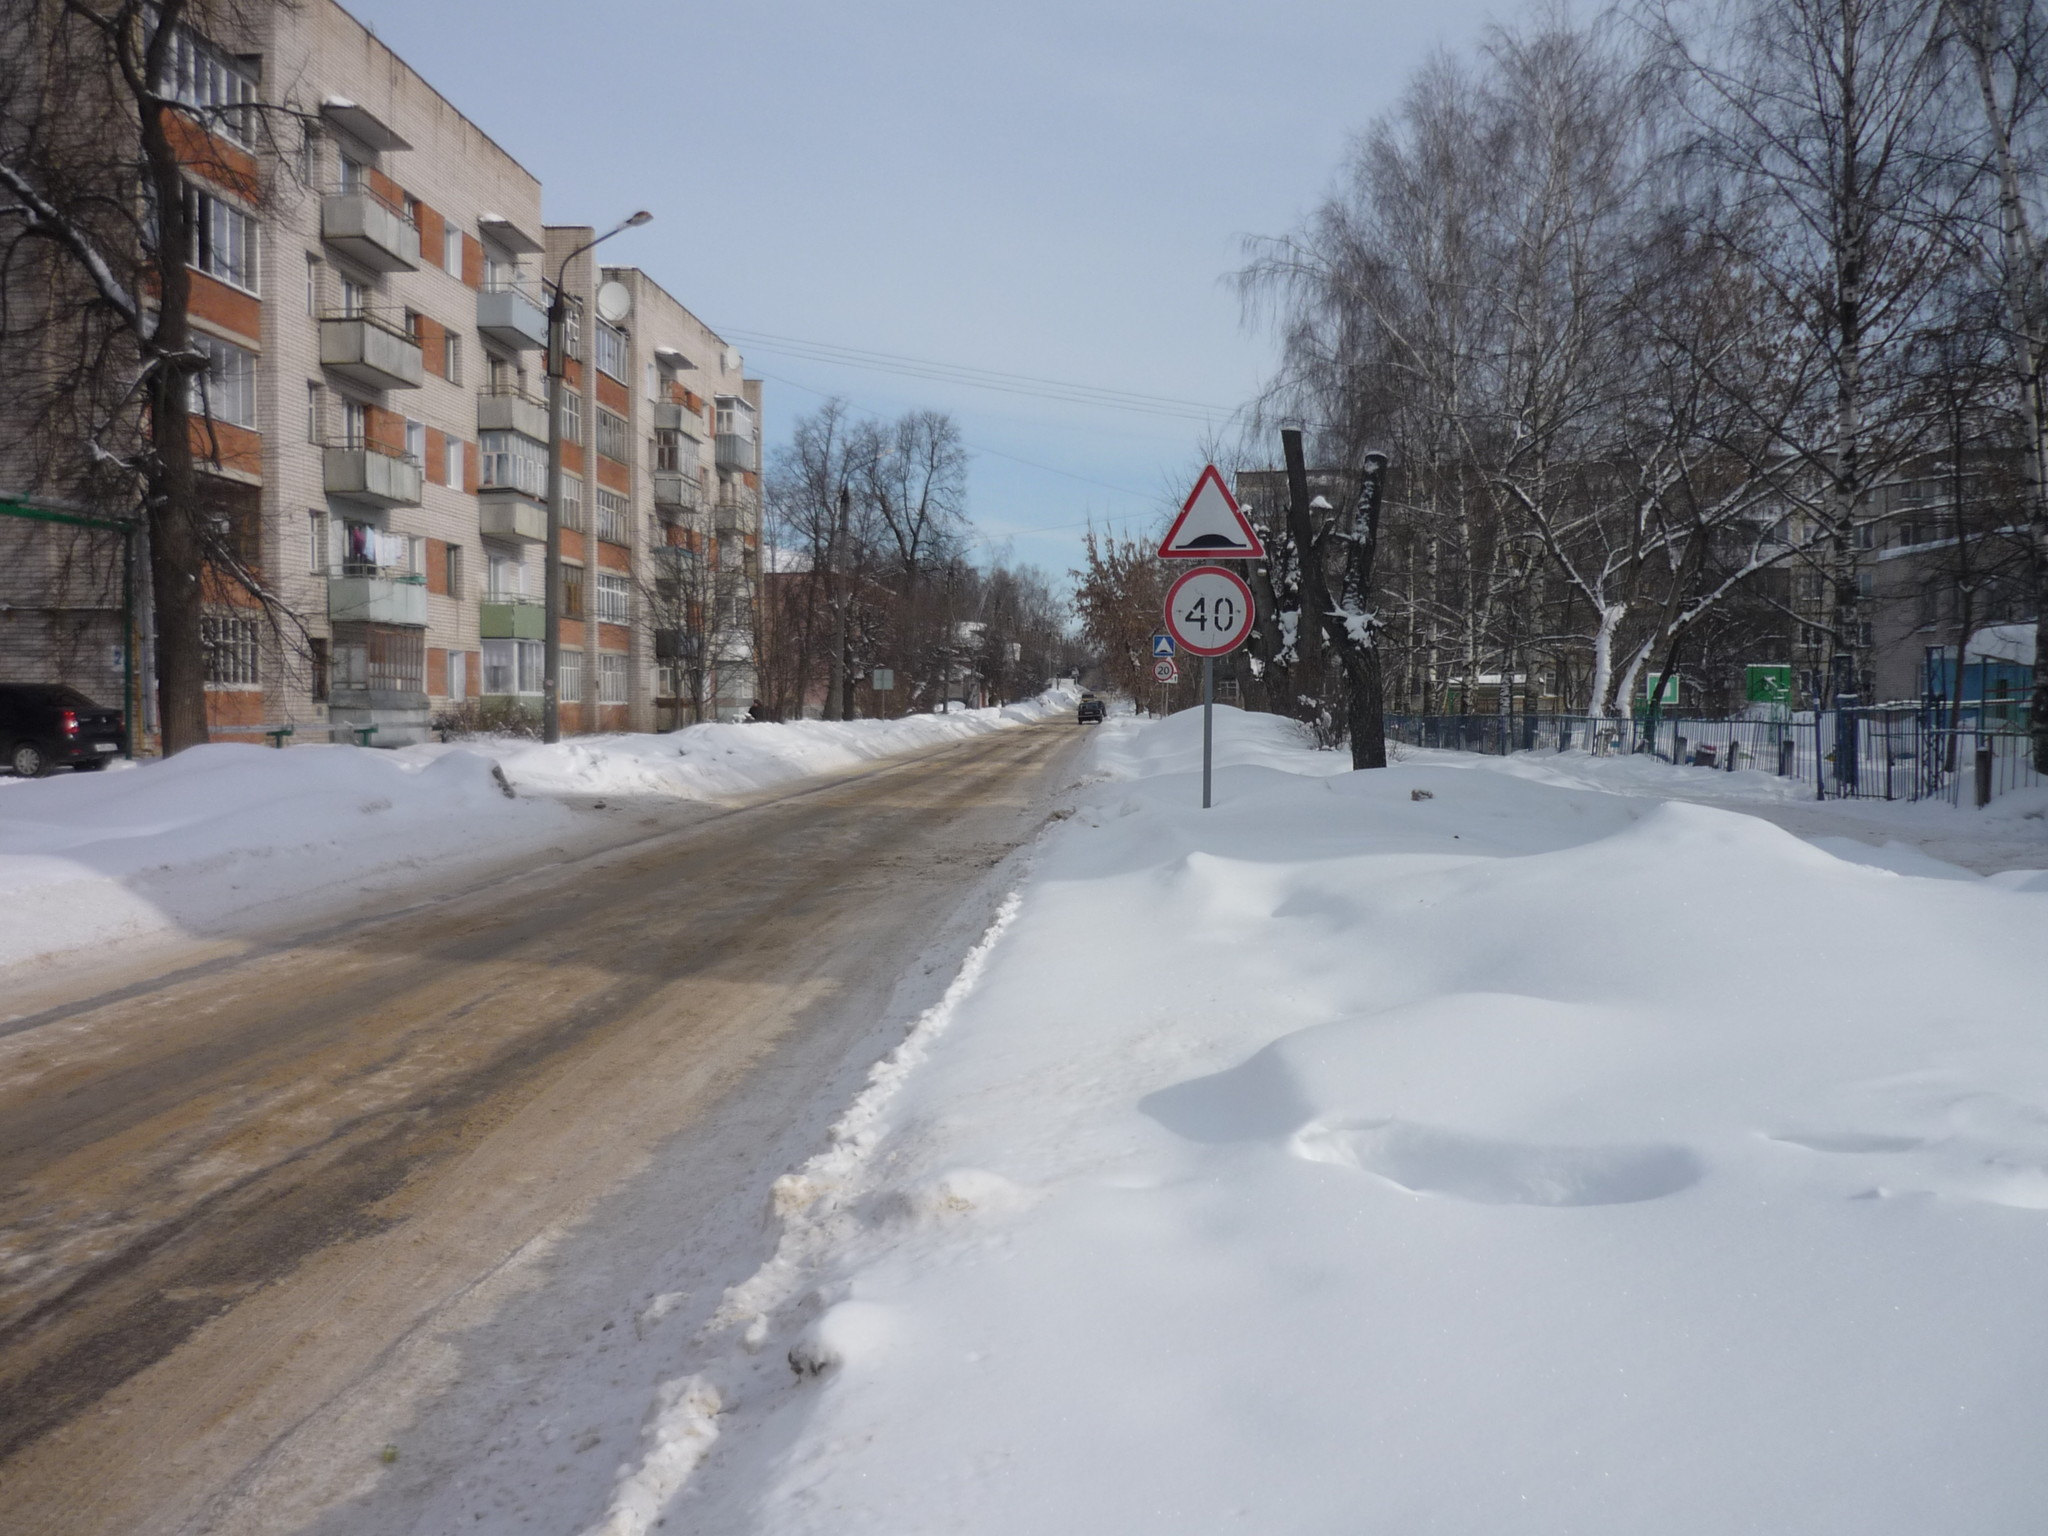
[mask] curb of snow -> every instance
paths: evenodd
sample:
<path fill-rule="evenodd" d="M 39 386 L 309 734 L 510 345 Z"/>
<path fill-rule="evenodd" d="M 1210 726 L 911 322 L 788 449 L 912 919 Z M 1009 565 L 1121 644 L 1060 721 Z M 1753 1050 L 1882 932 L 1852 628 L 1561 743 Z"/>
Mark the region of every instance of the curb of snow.
<path fill-rule="evenodd" d="M 829 1251 L 842 1235 L 840 1217 L 859 1191 L 859 1178 L 889 1128 L 884 1113 L 981 979 L 992 953 L 1021 910 L 1022 892 L 1013 890 L 1002 902 L 992 922 L 969 951 L 946 992 L 914 1021 L 903 1040 L 869 1071 L 866 1086 L 828 1132 L 828 1147 L 770 1186 L 771 1209 L 782 1225 L 775 1252 L 750 1278 L 729 1289 L 705 1331 L 705 1337 L 737 1329 L 746 1354 L 758 1353 L 768 1337 L 771 1316 L 799 1294 L 817 1259 Z M 584 1536 L 645 1536 L 670 1500 L 681 1490 L 717 1438 L 724 1399 L 709 1372 L 700 1372 L 664 1383 L 645 1434 L 647 1449 L 638 1464 L 622 1467 L 606 1517 Z"/>

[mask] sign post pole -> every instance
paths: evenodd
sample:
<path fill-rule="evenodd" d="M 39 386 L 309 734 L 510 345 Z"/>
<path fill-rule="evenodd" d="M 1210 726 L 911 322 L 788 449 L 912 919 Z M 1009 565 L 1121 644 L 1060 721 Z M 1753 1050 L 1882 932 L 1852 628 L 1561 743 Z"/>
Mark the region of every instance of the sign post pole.
<path fill-rule="evenodd" d="M 1214 657 L 1204 657 L 1203 662 L 1203 782 L 1202 805 L 1204 809 L 1211 808 L 1212 731 L 1214 684 Z"/>

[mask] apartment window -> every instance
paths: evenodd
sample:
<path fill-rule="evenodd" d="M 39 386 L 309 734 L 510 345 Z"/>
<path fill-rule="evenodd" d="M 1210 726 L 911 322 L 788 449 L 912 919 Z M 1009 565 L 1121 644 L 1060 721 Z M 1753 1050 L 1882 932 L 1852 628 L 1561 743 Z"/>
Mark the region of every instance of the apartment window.
<path fill-rule="evenodd" d="M 559 676 L 559 697 L 566 702 L 579 702 L 582 697 L 582 655 L 580 651 L 564 650 L 560 653 Z"/>
<path fill-rule="evenodd" d="M 523 564 L 518 558 L 493 554 L 488 560 L 487 596 L 493 600 L 510 600 L 523 596 L 525 573 Z"/>
<path fill-rule="evenodd" d="M 447 682 L 448 696 L 451 702 L 461 702 L 467 697 L 466 652 L 452 650 L 447 653 Z"/>
<path fill-rule="evenodd" d="M 364 448 L 367 444 L 367 408 L 363 403 L 344 398 L 341 410 L 341 429 L 340 445 L 349 448 Z"/>
<path fill-rule="evenodd" d="M 227 614 L 205 614 L 201 618 L 206 685 L 219 688 L 254 688 L 259 686 L 259 632 L 257 619 Z"/>
<path fill-rule="evenodd" d="M 343 194 L 352 194 L 367 191 L 369 183 L 368 168 L 362 161 L 343 153 L 340 157 L 339 189 Z"/>
<path fill-rule="evenodd" d="M 329 699 L 331 690 L 331 664 L 330 641 L 321 637 L 311 637 L 308 642 L 309 650 L 311 699 L 315 702 L 324 702 Z"/>
<path fill-rule="evenodd" d="M 580 357 L 582 321 L 582 301 L 571 296 L 565 306 L 564 343 L 565 356 Z"/>
<path fill-rule="evenodd" d="M 370 291 L 367 285 L 349 278 L 343 278 L 340 283 L 341 315 L 350 318 L 361 317 L 368 312 Z"/>
<path fill-rule="evenodd" d="M 597 410 L 596 445 L 598 453 L 622 463 L 629 463 L 631 459 L 629 424 L 626 419 L 600 406 Z"/>
<path fill-rule="evenodd" d="M 415 464 L 425 468 L 427 462 L 426 429 L 425 425 L 419 421 L 408 419 L 405 424 L 405 449 L 407 457 Z"/>
<path fill-rule="evenodd" d="M 1857 573 L 1856 580 L 1856 590 L 1859 598 L 1868 599 L 1874 597 L 1875 591 L 1874 574 L 1866 571 Z"/>
<path fill-rule="evenodd" d="M 422 317 L 418 311 L 408 308 L 403 311 L 403 327 L 407 339 L 417 346 L 422 344 Z"/>
<path fill-rule="evenodd" d="M 309 510 L 309 556 L 308 569 L 311 574 L 326 575 L 331 568 L 330 542 L 330 521 L 327 512 L 321 509 Z"/>
<path fill-rule="evenodd" d="M 320 298 L 321 274 L 324 263 L 319 256 L 307 252 L 306 263 L 306 311 L 309 316 L 318 317 L 321 312 Z"/>
<path fill-rule="evenodd" d="M 237 61 L 187 28 L 177 27 L 164 64 L 162 87 L 164 93 L 198 115 L 209 129 L 244 143 L 249 140 L 251 111 L 257 100 L 257 82 Z"/>
<path fill-rule="evenodd" d="M 323 442 L 325 389 L 318 381 L 307 381 L 307 412 L 306 417 L 307 439 L 309 443 L 318 444 Z"/>
<path fill-rule="evenodd" d="M 600 319 L 597 326 L 596 367 L 622 384 L 628 382 L 627 365 L 628 345 L 626 332 Z"/>
<path fill-rule="evenodd" d="M 1898 542 L 1901 547 L 1909 547 L 1918 542 L 1919 534 L 1918 526 L 1912 522 L 1902 522 L 1898 528 Z"/>
<path fill-rule="evenodd" d="M 203 333 L 193 335 L 193 345 L 207 356 L 207 371 L 191 380 L 188 407 L 194 414 L 208 414 L 216 421 L 251 429 L 256 427 L 255 392 L 255 355 L 235 345 Z"/>
<path fill-rule="evenodd" d="M 701 470 L 700 441 L 689 434 L 667 429 L 658 429 L 654 435 L 654 460 L 656 469 L 679 472 L 695 480 Z"/>
<path fill-rule="evenodd" d="M 631 622 L 631 579 L 625 575 L 600 571 L 598 579 L 597 614 L 600 621 L 623 625 Z"/>
<path fill-rule="evenodd" d="M 626 704 L 628 700 L 629 659 L 626 655 L 607 653 L 598 656 L 598 694 L 600 704 Z"/>
<path fill-rule="evenodd" d="M 580 445 L 584 442 L 584 409 L 582 395 L 562 381 L 550 381 L 550 388 L 559 390 L 560 431 L 564 441 Z"/>
<path fill-rule="evenodd" d="M 464 445 L 461 439 L 450 436 L 444 442 L 443 482 L 447 487 L 460 490 L 464 485 Z"/>
<path fill-rule="evenodd" d="M 580 479 L 565 475 L 563 481 L 561 515 L 563 528 L 582 533 L 586 526 L 583 510 L 582 486 Z"/>
<path fill-rule="evenodd" d="M 460 334 L 451 329 L 443 329 L 442 375 L 451 383 L 459 385 L 462 381 L 462 355 Z"/>
<path fill-rule="evenodd" d="M 451 543 L 444 546 L 445 574 L 445 587 L 448 595 L 459 600 L 464 596 L 464 552 L 461 546 Z"/>
<path fill-rule="evenodd" d="M 257 292 L 257 223 L 246 211 L 209 191 L 187 184 L 184 190 L 185 212 L 189 227 L 188 265 L 217 279 L 252 293 Z"/>
<path fill-rule="evenodd" d="M 462 276 L 462 235 L 458 228 L 451 224 L 444 227 L 442 265 L 448 273 L 459 278 Z"/>
<path fill-rule="evenodd" d="M 508 431 L 486 431 L 479 434 L 481 468 L 480 485 L 485 488 L 510 488 L 535 497 L 544 497 L 547 471 L 545 448 L 522 435 Z"/>
<path fill-rule="evenodd" d="M 566 564 L 562 567 L 563 587 L 563 612 L 566 617 L 581 619 L 586 616 L 585 601 L 585 573 L 582 567 Z"/>
<path fill-rule="evenodd" d="M 336 691 L 369 689 L 420 694 L 425 692 L 425 649 L 423 630 L 377 624 L 336 624 L 333 645 L 333 683 Z"/>
<path fill-rule="evenodd" d="M 601 540 L 621 545 L 630 545 L 630 507 L 626 498 L 616 493 L 600 488 L 597 493 L 596 536 Z"/>

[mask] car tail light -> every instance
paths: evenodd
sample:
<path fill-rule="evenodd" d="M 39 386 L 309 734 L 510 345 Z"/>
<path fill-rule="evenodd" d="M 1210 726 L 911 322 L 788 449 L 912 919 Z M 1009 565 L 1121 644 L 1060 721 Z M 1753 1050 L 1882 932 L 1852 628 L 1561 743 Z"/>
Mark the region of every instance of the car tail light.
<path fill-rule="evenodd" d="M 76 712 L 71 710 L 64 710 L 61 715 L 62 729 L 65 735 L 75 735 L 78 730 L 78 718 Z"/>

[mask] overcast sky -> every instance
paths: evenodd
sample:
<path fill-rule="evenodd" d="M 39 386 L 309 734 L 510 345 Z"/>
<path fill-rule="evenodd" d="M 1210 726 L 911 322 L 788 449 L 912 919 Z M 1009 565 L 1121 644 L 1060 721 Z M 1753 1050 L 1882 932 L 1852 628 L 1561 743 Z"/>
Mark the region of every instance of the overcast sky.
<path fill-rule="evenodd" d="M 1462 47 L 1515 8 L 1473 0 L 1352 4 L 1326 0 L 1045 0 L 1014 6 L 943 0 L 772 0 L 714 5 L 663 0 L 343 0 L 415 68 L 542 180 L 548 222 L 604 225 L 643 205 L 657 220 L 608 244 L 606 259 L 640 266 L 736 345 L 766 384 L 769 450 L 828 393 L 884 417 L 918 406 L 951 411 L 974 452 L 970 502 L 985 545 L 1063 575 L 1087 519 L 1150 520 L 1170 486 L 1193 479 L 1208 406 L 1218 429 L 1260 386 L 1273 364 L 1272 337 L 1245 329 L 1227 275 L 1242 262 L 1244 237 L 1288 232 L 1328 189 L 1351 135 L 1394 100 L 1411 68 L 1436 46 Z M 819 344 L 1059 382 L 1009 393 L 820 360 Z M 1068 383 L 1193 403 L 1152 415 L 1061 397 Z"/>

